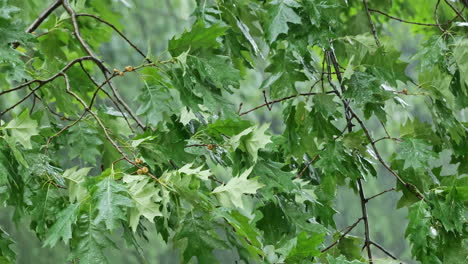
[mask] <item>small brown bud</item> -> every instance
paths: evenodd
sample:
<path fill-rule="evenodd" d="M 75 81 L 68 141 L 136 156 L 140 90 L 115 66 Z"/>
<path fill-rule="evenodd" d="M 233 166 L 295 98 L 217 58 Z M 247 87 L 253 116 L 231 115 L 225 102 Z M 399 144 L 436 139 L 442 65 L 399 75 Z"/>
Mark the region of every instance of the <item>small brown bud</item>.
<path fill-rule="evenodd" d="M 119 76 L 123 76 L 124 74 L 124 72 L 122 70 L 120 73 L 119 71 Z"/>
<path fill-rule="evenodd" d="M 210 151 L 214 150 L 216 146 L 212 144 L 208 144 L 207 147 L 209 151 L 210 149 Z"/>
<path fill-rule="evenodd" d="M 135 161 L 136 164 L 142 164 L 143 162 L 140 158 L 136 158 Z"/>
<path fill-rule="evenodd" d="M 408 91 L 405 87 L 402 91 L 403 94 L 407 95 L 408 93 Z"/>
<path fill-rule="evenodd" d="M 141 169 L 144 174 L 148 173 L 149 171 L 150 170 L 146 167 L 144 167 Z"/>
<path fill-rule="evenodd" d="M 144 174 L 142 169 L 138 169 L 137 172 L 138 175 L 140 175 Z"/>
<path fill-rule="evenodd" d="M 119 71 L 119 70 L 115 68 L 113 69 L 114 73 L 118 73 Z"/>
<path fill-rule="evenodd" d="M 126 71 L 130 72 L 134 71 L 134 67 L 132 66 L 126 66 L 125 69 Z"/>

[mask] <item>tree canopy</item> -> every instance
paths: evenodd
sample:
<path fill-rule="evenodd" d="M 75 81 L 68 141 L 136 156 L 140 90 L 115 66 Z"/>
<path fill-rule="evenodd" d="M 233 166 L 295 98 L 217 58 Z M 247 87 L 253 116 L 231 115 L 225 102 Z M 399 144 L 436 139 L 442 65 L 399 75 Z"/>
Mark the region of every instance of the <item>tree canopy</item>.
<path fill-rule="evenodd" d="M 134 247 L 140 263 L 154 263 L 141 252 L 140 243 L 148 239 L 148 225 L 154 226 L 159 236 L 177 250 L 179 263 L 226 263 L 220 255 L 228 251 L 241 263 L 401 263 L 401 258 L 376 241 L 369 227 L 387 216 L 371 217 L 367 206 L 393 192 L 400 194 L 396 209 L 407 208 L 408 225 L 400 227 L 411 247 L 411 258 L 422 263 L 466 263 L 468 257 L 466 210 L 468 198 L 468 74 L 467 1 L 438 0 L 389 1 L 305 0 L 195 0 L 190 26 L 169 39 L 163 51 L 153 51 L 142 44 L 121 20 L 122 8 L 132 8 L 133 0 L 0 0 L 0 198 L 2 205 L 13 209 L 12 221 L 16 223 L 28 218 L 29 228 L 45 247 L 67 246 L 70 263 L 109 263 L 108 256 L 122 247 Z M 343 187 L 352 190 L 361 215 L 342 230 L 336 223 L 335 203 L 338 190 Z M 116 37 L 133 53 L 126 65 L 113 65 L 106 60 L 108 41 Z M 14 263 L 18 253 L 14 249 L 14 239 L 0 227 L 0 263 Z M 369 188 L 369 180 L 391 178 L 391 189 Z M 349 234 L 358 226 L 363 226 L 360 236 Z M 410 51 L 405 40 L 417 42 Z M 404 33 L 397 33 L 398 25 L 406 26 Z M 264 118 L 251 117 L 260 112 Z"/>

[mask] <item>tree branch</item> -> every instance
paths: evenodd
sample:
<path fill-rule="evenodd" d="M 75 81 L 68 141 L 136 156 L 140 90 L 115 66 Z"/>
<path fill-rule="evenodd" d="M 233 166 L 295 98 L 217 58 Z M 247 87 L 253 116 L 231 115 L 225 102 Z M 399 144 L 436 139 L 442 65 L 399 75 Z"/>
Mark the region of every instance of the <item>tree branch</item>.
<path fill-rule="evenodd" d="M 462 21 L 466 22 L 466 20 L 462 14 L 461 13 L 461 12 L 456 9 L 448 0 L 444 0 L 447 5 L 453 10 L 460 19 L 462 19 Z"/>
<path fill-rule="evenodd" d="M 48 83 L 51 82 L 63 74 L 75 64 L 85 60 L 90 60 L 94 61 L 96 59 L 90 56 L 84 56 L 86 57 L 81 57 L 71 61 L 61 70 L 57 73 L 47 79 L 43 80 L 37 79 L 29 81 L 18 86 L 14 88 L 0 92 L 0 96 L 4 94 L 12 92 L 28 86 L 35 83 L 38 83 L 38 86 L 37 86 L 33 89 L 25 96 L 16 103 L 10 107 L 1 112 L 0 113 L 0 118 L 5 114 L 23 102 L 43 86 Z"/>
<path fill-rule="evenodd" d="M 379 193 L 368 198 L 366 198 L 366 203 L 370 200 L 379 196 L 388 192 L 396 190 L 394 189 L 396 188 L 392 188 L 388 189 Z"/>
<path fill-rule="evenodd" d="M 75 15 L 77 16 L 75 17 L 90 17 L 95 19 L 109 26 L 110 27 L 119 35 L 133 48 L 149 63 L 153 63 L 136 45 L 119 30 L 118 30 L 116 26 L 109 22 L 97 16 L 92 14 L 83 13 L 79 13 Z"/>
<path fill-rule="evenodd" d="M 379 10 L 369 8 L 368 10 L 372 12 L 378 13 L 387 17 L 394 20 L 404 23 L 417 25 L 431 27 L 439 27 L 444 25 L 448 25 L 450 23 L 440 24 L 422 23 L 409 21 L 401 19 L 397 17 L 392 16 L 383 12 Z"/>
<path fill-rule="evenodd" d="M 397 260 L 399 260 L 396 257 L 387 250 L 380 245 L 375 242 L 371 241 L 370 240 L 370 244 L 374 245 L 375 246 L 387 255 L 391 257 L 392 259 Z"/>
<path fill-rule="evenodd" d="M 84 50 L 85 50 L 88 55 L 95 58 L 96 63 L 101 70 L 105 78 L 108 79 L 111 72 L 97 56 L 92 50 L 87 43 L 82 37 L 79 28 L 75 11 L 70 7 L 68 0 L 63 0 L 63 5 L 66 10 L 69 14 L 71 18 L 75 36 Z M 112 84 L 109 80 L 108 84 L 117 100 L 125 109 L 136 122 L 139 127 L 144 130 L 147 128 L 143 124 L 133 112 L 130 107 L 126 104 L 117 91 L 112 85 Z"/>
<path fill-rule="evenodd" d="M 358 190 L 360 198 L 362 217 L 362 218 L 364 222 L 364 230 L 365 238 L 364 247 L 366 247 L 369 261 L 370 264 L 373 264 L 373 259 L 370 247 L 369 248 L 370 241 L 371 243 L 370 236 L 369 223 L 368 219 L 367 208 L 366 202 L 367 204 L 367 198 L 366 200 L 361 180 L 359 177 L 357 180 L 358 188 Z"/>
<path fill-rule="evenodd" d="M 357 226 L 360 221 L 364 219 L 363 218 L 359 218 L 356 222 L 349 226 L 344 229 L 344 230 L 348 230 L 344 233 L 336 240 L 331 244 L 324 249 L 321 250 L 321 253 L 323 253 L 327 251 L 339 243 L 341 240 L 342 239 Z"/>
<path fill-rule="evenodd" d="M 371 29 L 373 35 L 377 46 L 379 47 L 381 46 L 377 33 L 375 26 L 372 20 L 372 17 L 370 11 L 368 7 L 368 3 L 367 0 L 363 0 L 363 2 L 366 12 L 367 16 Z"/>
<path fill-rule="evenodd" d="M 311 92 L 309 93 L 300 93 L 295 95 L 291 95 L 283 98 L 270 101 L 258 106 L 251 109 L 247 111 L 240 113 L 239 116 L 242 116 L 261 108 L 266 106 L 270 106 L 277 103 L 294 98 L 301 96 L 309 96 L 314 95 L 321 94 L 323 93 Z M 333 91 L 328 91 L 323 94 L 329 94 L 336 93 Z"/>
<path fill-rule="evenodd" d="M 64 0 L 57 0 L 53 3 L 40 14 L 32 23 L 26 30 L 26 32 L 31 33 L 39 27 L 45 19 L 47 19 L 52 12 L 60 6 L 62 5 L 62 1 Z"/>

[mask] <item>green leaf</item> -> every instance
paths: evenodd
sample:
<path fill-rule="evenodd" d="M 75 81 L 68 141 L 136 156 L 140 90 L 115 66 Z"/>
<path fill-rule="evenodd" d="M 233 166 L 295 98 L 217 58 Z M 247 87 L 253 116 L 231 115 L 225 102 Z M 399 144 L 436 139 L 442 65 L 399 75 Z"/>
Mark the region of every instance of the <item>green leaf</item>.
<path fill-rule="evenodd" d="M 71 146 L 71 148 L 68 154 L 69 158 L 73 159 L 77 157 L 93 165 L 97 164 L 96 163 L 96 157 L 100 155 L 101 153 L 99 149 L 104 142 L 99 138 L 100 133 L 93 127 L 89 125 L 85 122 L 80 122 L 68 130 L 67 144 Z"/>
<path fill-rule="evenodd" d="M 233 150 L 238 149 L 238 148 L 245 152 L 249 153 L 255 163 L 258 157 L 258 151 L 263 148 L 269 143 L 271 142 L 271 137 L 265 134 L 265 132 L 268 128 L 268 124 L 263 124 L 265 125 L 255 127 L 251 127 L 246 129 L 240 133 L 234 136 L 229 139 L 229 143 Z"/>
<path fill-rule="evenodd" d="M 404 138 L 402 143 L 400 144 L 398 152 L 396 158 L 405 161 L 404 165 L 404 169 L 411 167 L 415 169 L 422 168 L 427 168 L 429 163 L 436 157 L 436 154 L 431 150 L 431 146 L 424 141 L 419 139 L 409 138 Z"/>
<path fill-rule="evenodd" d="M 468 94 L 468 50 L 467 52 L 468 46 L 468 42 L 465 38 L 461 38 L 457 40 L 455 44 L 456 46 L 453 51 L 453 56 L 456 61 L 460 74 L 461 87 L 463 87 L 463 91 L 466 97 Z"/>
<path fill-rule="evenodd" d="M 213 85 L 218 88 L 223 88 L 229 91 L 229 87 L 239 88 L 239 82 L 241 78 L 240 71 L 235 68 L 232 63 L 230 58 L 226 56 L 216 55 L 212 55 L 208 57 L 190 57 L 191 67 L 196 68 L 199 74 L 202 81 L 209 83 Z"/>
<path fill-rule="evenodd" d="M 264 185 L 258 182 L 258 179 L 247 179 L 253 168 L 253 166 L 245 171 L 240 175 L 231 179 L 224 185 L 219 186 L 214 189 L 212 193 L 216 194 L 222 205 L 229 208 L 232 207 L 245 208 L 241 197 L 245 194 L 255 194 L 259 188 L 263 187 Z"/>
<path fill-rule="evenodd" d="M 317 246 L 322 244 L 324 240 L 324 234 L 315 234 L 313 233 L 308 235 L 306 232 L 302 232 L 294 239 L 293 246 L 287 257 L 285 261 L 288 263 L 302 263 L 302 261 L 311 259 L 312 257 L 319 256 L 321 253 Z"/>
<path fill-rule="evenodd" d="M 275 199 L 275 195 L 281 193 L 290 193 L 298 187 L 291 181 L 295 178 L 295 174 L 285 171 L 284 172 L 281 168 L 284 164 L 279 163 L 268 160 L 262 160 L 257 163 L 254 168 L 253 174 L 259 177 L 259 182 L 265 185 L 260 192 L 267 199 L 274 201 Z"/>
<path fill-rule="evenodd" d="M 118 220 L 125 220 L 126 215 L 125 208 L 129 208 L 133 207 L 133 201 L 128 197 L 128 193 L 126 188 L 121 184 L 116 182 L 113 177 L 113 173 L 111 173 L 111 176 L 107 177 L 98 184 L 97 185 L 97 189 L 94 195 L 93 195 L 96 200 L 96 206 L 98 210 L 98 214 L 95 219 L 93 223 L 98 224 L 104 222 L 108 230 L 113 230 L 117 227 Z"/>
<path fill-rule="evenodd" d="M 72 237 L 72 225 L 76 224 L 78 213 L 80 206 L 79 204 L 70 204 L 67 208 L 63 210 L 57 215 L 57 219 L 48 232 L 47 238 L 44 242 L 44 246 L 54 247 L 59 240 L 61 239 L 67 244 Z"/>
<path fill-rule="evenodd" d="M 147 119 L 147 123 L 156 126 L 161 122 L 170 118 L 171 115 L 178 113 L 181 107 L 179 95 L 178 91 L 172 87 L 170 80 L 158 69 L 152 67 L 143 69 L 142 71 L 145 81 L 142 93 L 138 97 L 140 105 L 136 113 L 138 116 L 144 115 Z"/>
<path fill-rule="evenodd" d="M 28 77 L 25 68 L 25 62 L 21 59 L 24 54 L 25 50 L 24 48 L 29 46 L 30 42 L 35 41 L 32 35 L 24 31 L 25 26 L 22 21 L 13 15 L 22 9 L 8 5 L 8 1 L 4 1 L 0 1 L 0 43 L 4 43 L 0 47 L 0 69 L 2 69 L 2 73 L 0 73 L 0 80 L 4 79 L 2 74 L 6 74 L 7 81 L 19 81 L 24 78 Z M 12 43 L 23 45 L 16 49 L 12 49 Z"/>
<path fill-rule="evenodd" d="M 9 130 L 12 138 L 17 142 L 18 142 L 22 145 L 27 149 L 31 149 L 32 147 L 30 139 L 33 135 L 38 135 L 38 124 L 36 120 L 31 119 L 27 110 L 24 110 L 20 115 L 16 117 L 6 125 L 5 129 Z"/>
<path fill-rule="evenodd" d="M 169 46 L 168 50 L 174 58 L 188 50 L 192 53 L 205 49 L 217 48 L 221 46 L 221 43 L 217 39 L 225 34 L 228 28 L 219 24 L 217 24 L 207 27 L 202 20 L 198 20 L 192 27 L 190 31 L 186 31 L 178 38 L 173 37 L 169 42 Z"/>
<path fill-rule="evenodd" d="M 270 2 L 270 6 L 268 10 L 268 14 L 270 19 L 268 25 L 268 38 L 270 43 L 274 42 L 280 34 L 284 33 L 288 33 L 289 28 L 288 23 L 301 24 L 301 19 L 293 9 L 299 7 L 299 5 L 296 1 L 290 0 L 275 0 Z"/>
<path fill-rule="evenodd" d="M 228 245 L 222 240 L 218 236 L 215 230 L 215 225 L 210 221 L 205 221 L 199 218 L 188 217 L 187 219 L 180 224 L 181 228 L 174 237 L 175 243 L 182 247 L 182 263 L 189 263 L 191 259 L 195 256 L 197 257 L 199 263 L 219 263 L 212 251 L 215 249 L 228 249 Z"/>
<path fill-rule="evenodd" d="M 69 199 L 70 203 L 72 203 L 76 201 L 81 202 L 88 193 L 87 189 L 83 186 L 83 182 L 84 182 L 87 175 L 92 168 L 88 167 L 89 168 L 82 168 L 78 170 L 77 171 L 77 167 L 72 167 L 74 168 L 68 169 L 64 172 L 63 173 L 62 177 L 65 179 L 69 180 L 68 189 L 69 195 Z"/>
<path fill-rule="evenodd" d="M 412 245 L 412 253 L 417 259 L 426 263 L 443 263 L 434 255 L 435 251 L 433 247 L 436 245 L 432 244 L 434 235 L 437 235 L 437 231 L 431 223 L 431 216 L 428 205 L 423 201 L 419 201 L 412 205 L 410 208 L 408 217 L 409 221 L 405 234 L 405 235 L 410 241 Z"/>
<path fill-rule="evenodd" d="M 331 264 L 365 264 L 365 262 L 363 262 L 356 260 L 348 261 L 344 256 L 340 256 L 336 257 L 336 258 L 330 255 L 328 255 L 327 258 L 328 263 Z"/>
<path fill-rule="evenodd" d="M 130 225 L 133 231 L 135 232 L 140 221 L 140 217 L 143 216 L 151 222 L 154 222 L 154 218 L 157 216 L 164 216 L 160 210 L 160 203 L 162 199 L 160 194 L 161 190 L 155 186 L 154 187 L 154 182 L 150 180 L 148 176 L 125 175 L 122 181 L 126 184 L 129 193 L 136 206 L 130 209 Z"/>
<path fill-rule="evenodd" d="M 10 247 L 15 244 L 15 243 L 7 232 L 1 227 L 0 228 L 0 263 L 4 263 L 6 264 L 11 263 L 15 263 L 16 256 L 16 252 L 11 249 Z"/>
<path fill-rule="evenodd" d="M 75 259 L 79 259 L 79 263 L 100 264 L 109 263 L 109 262 L 106 256 L 109 255 L 103 250 L 117 246 L 105 235 L 105 230 L 101 229 L 97 226 L 93 224 L 90 218 L 91 210 L 88 210 L 88 212 L 80 216 L 81 222 L 79 223 L 79 227 L 75 233 L 74 231 L 74 239 L 75 243 L 72 247 L 72 251 L 69 258 L 70 260 Z"/>

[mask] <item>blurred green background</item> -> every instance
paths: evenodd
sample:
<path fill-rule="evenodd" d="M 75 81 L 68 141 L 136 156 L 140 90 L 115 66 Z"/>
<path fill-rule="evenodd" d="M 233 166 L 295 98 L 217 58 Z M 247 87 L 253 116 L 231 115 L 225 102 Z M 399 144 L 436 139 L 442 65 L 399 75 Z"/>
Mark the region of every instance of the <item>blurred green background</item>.
<path fill-rule="evenodd" d="M 167 46 L 167 41 L 175 35 L 179 34 L 193 22 L 190 16 L 196 5 L 194 0 L 114 0 L 114 6 L 122 15 L 120 22 L 124 27 L 124 33 L 142 49 L 154 55 L 163 54 Z M 368 206 L 372 239 L 383 245 L 406 263 L 417 263 L 410 259 L 410 247 L 403 237 L 407 223 L 407 209 L 395 209 L 400 193 L 390 192 L 371 201 Z M 18 263 L 33 263 L 37 264 L 66 263 L 67 249 L 65 244 L 52 249 L 43 248 L 41 244 L 28 229 L 29 221 L 25 219 L 15 227 L 11 220 L 12 208 L 3 208 L 0 212 L 0 224 L 17 242 L 15 250 L 19 255 Z M 391 39 L 397 49 L 401 50 L 403 60 L 408 61 L 424 37 L 413 31 L 410 26 L 396 22 L 379 24 L 379 34 L 381 38 Z M 110 42 L 102 46 L 100 54 L 107 63 L 115 68 L 121 69 L 127 65 L 139 65 L 142 59 L 118 37 L 114 36 Z M 146 225 L 152 231 L 147 241 L 141 240 L 140 245 L 148 263 L 178 263 L 177 254 L 170 245 L 164 245 L 153 225 Z M 340 188 L 336 203 L 336 221 L 340 229 L 351 224 L 361 216 L 359 197 L 348 188 Z M 243 109 L 247 109 L 263 103 L 263 95 L 259 87 L 262 81 L 262 74 L 252 71 L 247 73 L 240 90 L 228 97 L 237 104 L 243 101 Z M 388 113 L 394 113 L 387 125 L 389 133 L 396 137 L 401 123 L 409 112 L 424 120 L 425 109 L 416 97 L 408 98 L 406 111 L 400 111 L 393 105 L 386 106 L 395 110 Z M 271 123 L 271 132 L 280 133 L 284 125 L 280 123 L 281 106 L 275 105 L 270 113 L 266 108 L 246 116 L 257 121 Z M 381 168 L 378 179 L 369 179 L 365 184 L 365 193 L 370 196 L 395 186 L 394 178 Z M 133 75 L 118 81 L 117 85 L 128 102 L 133 102 L 138 95 L 142 84 L 138 79 L 138 75 Z M 109 249 L 110 263 L 142 263 L 135 250 L 122 243 L 119 251 Z M 13 3 L 20 8 L 25 4 L 37 6 L 37 14 L 51 1 L 39 0 L 21 0 Z M 384 132 L 378 122 L 370 119 L 369 126 L 375 131 L 374 138 L 384 137 Z M 393 151 L 393 146 L 382 143 L 378 146 L 387 158 Z M 357 228 L 350 234 L 358 236 L 363 234 L 362 228 Z M 227 263 L 235 263 L 227 256 L 219 256 Z M 373 250 L 378 257 L 384 257 L 378 250 Z M 411 64 L 407 74 L 412 75 Z M 367 25 L 352 25 L 358 27 Z"/>

